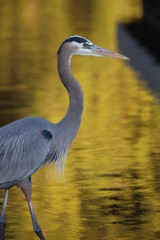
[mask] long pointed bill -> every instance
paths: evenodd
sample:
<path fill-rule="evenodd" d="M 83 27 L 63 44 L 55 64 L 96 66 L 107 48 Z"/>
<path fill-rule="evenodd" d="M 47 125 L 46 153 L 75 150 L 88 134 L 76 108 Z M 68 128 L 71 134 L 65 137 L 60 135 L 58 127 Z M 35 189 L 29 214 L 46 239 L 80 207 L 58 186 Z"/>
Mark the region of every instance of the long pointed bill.
<path fill-rule="evenodd" d="M 114 52 L 108 50 L 95 45 L 92 45 L 90 48 L 90 49 L 94 55 L 95 54 L 96 56 L 100 56 L 104 57 L 107 56 L 111 58 L 117 58 L 122 59 L 129 60 L 129 58 L 125 56 L 118 53 Z"/>

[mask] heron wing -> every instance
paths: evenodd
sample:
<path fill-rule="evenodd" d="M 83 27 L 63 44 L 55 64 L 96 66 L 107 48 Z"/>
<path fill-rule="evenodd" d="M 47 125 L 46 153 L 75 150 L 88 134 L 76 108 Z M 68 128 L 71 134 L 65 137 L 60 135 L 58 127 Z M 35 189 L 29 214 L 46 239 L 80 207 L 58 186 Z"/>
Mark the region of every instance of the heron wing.
<path fill-rule="evenodd" d="M 50 149 L 51 143 L 52 135 L 48 129 L 49 127 L 49 122 L 44 119 L 38 118 L 26 118 L 19 120 L 0 128 L 0 184 L 14 181 L 18 181 L 24 179 L 32 174 L 42 165 L 44 160 Z"/>

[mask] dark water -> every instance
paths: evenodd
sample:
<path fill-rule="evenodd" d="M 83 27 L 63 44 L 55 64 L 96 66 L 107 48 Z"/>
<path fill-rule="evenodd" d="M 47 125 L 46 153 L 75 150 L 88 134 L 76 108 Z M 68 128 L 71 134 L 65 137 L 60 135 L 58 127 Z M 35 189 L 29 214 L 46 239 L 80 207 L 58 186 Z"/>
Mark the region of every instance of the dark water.
<path fill-rule="evenodd" d="M 81 84 L 85 95 L 85 108 L 80 129 L 70 151 L 67 162 L 65 180 L 55 180 L 53 167 L 43 168 L 33 176 L 33 202 L 38 221 L 47 239 L 66 239 L 115 240 L 160 239 L 160 233 L 160 133 L 160 109 L 157 98 L 151 90 L 145 87 L 145 82 L 139 80 L 139 73 L 134 71 L 130 65 L 124 61 L 119 60 L 81 57 L 75 57 L 72 61 L 72 67 L 74 75 Z M 129 21 L 142 16 L 141 1 L 130 0 L 110 1 L 103 0 L 81 1 L 66 0 L 60 1 L 49 0 L 45 2 L 41 0 L 34 1 L 18 0 L 13 1 L 7 0 L 0 0 L 0 126 L 19 118 L 36 115 L 46 118 L 53 122 L 59 121 L 64 115 L 68 105 L 68 97 L 65 90 L 59 80 L 56 67 L 56 53 L 60 44 L 66 37 L 76 34 L 87 37 L 96 44 L 118 52 L 117 27 L 121 21 Z M 6 239 L 36 239 L 32 226 L 27 204 L 21 191 L 14 187 L 9 193 L 7 208 L 7 216 Z M 0 205 L 2 205 L 3 191 L 0 190 Z"/>

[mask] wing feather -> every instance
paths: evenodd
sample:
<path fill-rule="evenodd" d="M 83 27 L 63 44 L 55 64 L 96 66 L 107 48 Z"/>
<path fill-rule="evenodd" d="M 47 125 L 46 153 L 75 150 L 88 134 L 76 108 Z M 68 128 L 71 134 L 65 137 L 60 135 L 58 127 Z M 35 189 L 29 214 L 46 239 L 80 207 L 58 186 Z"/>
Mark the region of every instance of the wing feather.
<path fill-rule="evenodd" d="M 39 118 L 26 118 L 12 123 L 0 128 L 0 185 L 8 182 L 17 181 L 21 180 L 29 176 L 35 172 L 42 164 L 50 149 L 51 145 L 51 137 L 52 135 L 47 128 L 49 128 L 49 122 L 43 119 Z"/>

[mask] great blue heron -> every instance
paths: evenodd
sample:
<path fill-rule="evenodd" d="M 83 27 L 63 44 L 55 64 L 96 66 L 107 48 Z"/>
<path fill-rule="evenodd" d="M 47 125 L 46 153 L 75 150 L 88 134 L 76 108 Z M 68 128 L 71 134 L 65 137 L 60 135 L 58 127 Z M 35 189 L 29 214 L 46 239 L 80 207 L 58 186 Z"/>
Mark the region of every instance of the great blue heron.
<path fill-rule="evenodd" d="M 40 239 L 45 239 L 36 219 L 31 199 L 31 175 L 40 168 L 47 163 L 56 162 L 56 164 L 61 163 L 66 156 L 72 142 L 79 128 L 83 110 L 83 92 L 78 82 L 74 78 L 71 72 L 70 63 L 71 57 L 75 55 L 102 56 L 103 57 L 107 56 L 115 58 L 128 59 L 127 57 L 110 51 L 95 45 L 87 39 L 80 36 L 71 36 L 62 43 L 58 51 L 58 70 L 60 78 L 69 95 L 69 108 L 64 118 L 57 124 L 53 124 L 42 118 L 38 117 L 29 117 L 18 120 L 0 128 L 0 188 L 4 188 L 4 199 L 0 219 L 1 224 L 6 224 L 5 214 L 9 188 L 16 185 L 20 187 L 25 196 L 28 203 L 32 219 L 33 227 L 34 231 Z"/>

